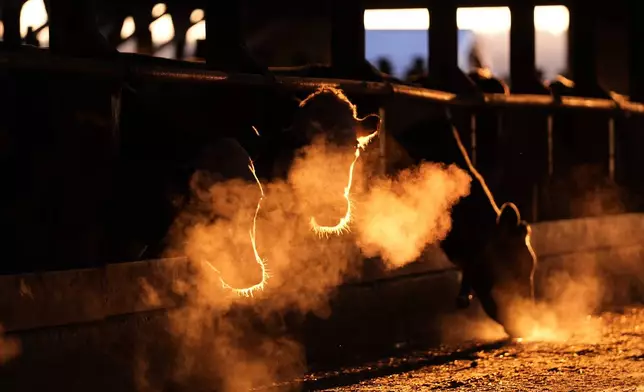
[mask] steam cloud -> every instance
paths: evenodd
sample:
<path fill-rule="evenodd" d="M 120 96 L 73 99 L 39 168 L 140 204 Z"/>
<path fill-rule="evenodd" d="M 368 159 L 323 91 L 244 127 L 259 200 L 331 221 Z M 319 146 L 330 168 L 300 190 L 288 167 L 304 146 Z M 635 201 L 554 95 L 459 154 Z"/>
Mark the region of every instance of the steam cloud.
<path fill-rule="evenodd" d="M 417 167 L 405 170 L 394 178 L 382 178 L 375 181 L 373 186 L 362 201 L 360 215 L 356 223 L 358 242 L 364 254 L 369 257 L 380 256 L 391 266 L 399 267 L 418 258 L 427 245 L 444 239 L 451 228 L 450 208 L 460 199 L 469 193 L 471 179 L 467 173 L 453 165 L 447 167 L 436 164 L 424 163 Z"/>
<path fill-rule="evenodd" d="M 13 359 L 19 355 L 21 351 L 20 343 L 17 339 L 4 336 L 4 328 L 0 325 L 0 365 L 2 365 Z"/>
<path fill-rule="evenodd" d="M 600 307 L 607 288 L 591 262 L 582 274 L 563 271 L 553 272 L 542 283 L 542 296 L 535 302 L 515 297 L 502 299 L 500 303 L 513 316 L 508 320 L 521 337 L 518 342 L 537 342 L 595 344 L 601 339 L 602 325 L 600 319 L 592 316 Z M 479 306 L 475 306 L 473 311 L 445 316 L 443 320 L 442 341 L 447 344 L 457 344 L 469 341 L 488 342 L 501 340 L 508 337 L 502 326 L 488 317 Z"/>
<path fill-rule="evenodd" d="M 540 342 L 563 343 L 596 344 L 601 340 L 604 326 L 601 319 L 595 316 L 599 310 L 613 310 L 615 306 L 633 303 L 632 285 L 624 284 L 624 276 L 628 279 L 644 276 L 644 269 L 641 264 L 641 254 L 636 251 L 621 251 L 602 257 L 592 252 L 564 256 L 561 260 L 547 261 L 538 268 L 539 275 L 536 280 L 538 295 L 536 303 L 514 297 L 502 299 L 509 313 L 515 330 L 519 332 L 523 342 Z M 446 317 L 444 321 L 443 338 L 446 343 L 459 343 L 470 340 L 487 341 L 499 340 L 507 337 L 501 326 L 490 319 L 476 306 L 474 311 Z M 612 230 L 602 226 L 601 230 Z"/>
<path fill-rule="evenodd" d="M 356 214 L 350 225 L 350 233 L 320 239 L 310 228 L 310 218 L 314 217 L 322 225 L 333 224 L 346 213 L 346 201 L 343 196 L 355 150 L 339 147 L 319 138 L 299 152 L 285 181 L 262 182 L 266 195 L 257 219 L 257 251 L 266 264 L 270 277 L 264 290 L 256 293 L 255 298 L 241 298 L 222 288 L 219 275 L 206 265 L 211 262 L 231 287 L 251 287 L 263 278 L 255 260 L 249 237 L 252 219 L 260 194 L 257 184 L 240 180 L 217 182 L 203 188 L 207 173 L 196 173 L 192 182 L 194 196 L 192 202 L 177 221 L 173 230 L 175 245 L 172 250 L 187 255 L 197 271 L 193 282 L 176 281 L 177 292 L 188 293 L 188 304 L 171 315 L 170 330 L 180 343 L 175 379 L 184 384 L 197 383 L 230 391 L 244 390 L 299 375 L 306 370 L 303 349 L 295 338 L 286 336 L 286 324 L 309 313 L 326 318 L 330 313 L 329 301 L 332 293 L 346 278 L 361 274 L 361 257 L 380 255 L 393 268 L 415 260 L 428 245 L 444 238 L 451 226 L 449 211 L 453 204 L 469 193 L 470 176 L 456 167 L 427 163 L 403 172 L 394 178 L 379 177 L 369 178 L 363 164 L 356 165 L 351 195 Z"/>

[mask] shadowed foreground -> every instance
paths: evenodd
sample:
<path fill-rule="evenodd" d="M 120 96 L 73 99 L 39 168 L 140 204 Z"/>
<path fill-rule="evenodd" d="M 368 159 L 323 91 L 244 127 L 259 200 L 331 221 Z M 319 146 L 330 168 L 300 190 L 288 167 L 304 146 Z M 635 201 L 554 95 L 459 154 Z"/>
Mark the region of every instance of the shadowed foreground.
<path fill-rule="evenodd" d="M 386 359 L 359 367 L 347 368 L 340 371 L 311 374 L 304 383 L 305 390 L 350 391 L 407 391 L 430 390 L 477 391 L 644 391 L 644 308 L 630 308 L 622 311 L 609 312 L 596 317 L 588 317 L 588 323 L 597 323 L 597 336 L 574 337 L 566 343 L 527 342 L 519 343 L 510 342 L 476 343 L 449 347 Z"/>

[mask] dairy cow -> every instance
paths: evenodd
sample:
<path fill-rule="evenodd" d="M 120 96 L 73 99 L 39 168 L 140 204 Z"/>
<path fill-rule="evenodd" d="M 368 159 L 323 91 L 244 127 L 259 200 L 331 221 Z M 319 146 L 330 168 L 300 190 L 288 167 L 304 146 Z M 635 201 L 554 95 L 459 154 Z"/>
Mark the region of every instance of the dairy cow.
<path fill-rule="evenodd" d="M 469 306 L 473 294 L 477 297 L 482 307 L 491 318 L 502 324 L 512 337 L 519 333 L 513 325 L 513 314 L 508 310 L 514 300 L 533 298 L 533 277 L 537 260 L 529 242 L 530 225 L 523 221 L 517 206 L 512 203 L 506 203 L 498 207 L 484 179 L 472 165 L 458 133 L 446 114 L 416 123 L 396 136 L 396 140 L 416 163 L 426 161 L 455 164 L 472 176 L 471 193 L 454 206 L 452 212 L 452 229 L 440 245 L 450 260 L 462 269 L 463 275 L 457 303 L 461 308 Z"/>

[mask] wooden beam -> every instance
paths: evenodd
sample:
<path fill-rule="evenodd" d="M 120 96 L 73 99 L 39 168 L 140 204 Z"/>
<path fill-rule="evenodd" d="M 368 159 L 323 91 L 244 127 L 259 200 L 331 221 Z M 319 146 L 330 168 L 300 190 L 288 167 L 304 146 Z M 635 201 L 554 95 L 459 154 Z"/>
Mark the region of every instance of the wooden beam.
<path fill-rule="evenodd" d="M 534 3 L 531 1 L 512 0 L 510 3 L 511 16 L 512 20 L 510 34 L 510 68 L 511 88 L 512 92 L 521 93 L 534 93 L 534 86 L 536 85 L 535 44 Z"/>
<path fill-rule="evenodd" d="M 331 59 L 333 65 L 339 69 L 346 69 L 350 70 L 358 68 L 364 64 L 365 58 L 365 40 L 364 17 L 364 8 L 361 0 L 333 0 L 332 17 Z"/>

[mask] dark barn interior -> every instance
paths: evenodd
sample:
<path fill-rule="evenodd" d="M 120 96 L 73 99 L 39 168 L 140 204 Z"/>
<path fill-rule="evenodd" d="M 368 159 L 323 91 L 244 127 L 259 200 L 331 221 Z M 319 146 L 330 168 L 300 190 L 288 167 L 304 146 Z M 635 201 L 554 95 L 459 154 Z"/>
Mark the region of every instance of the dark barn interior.
<path fill-rule="evenodd" d="M 323 85 L 344 91 L 362 116 L 379 113 L 378 141 L 368 146 L 381 175 L 392 175 L 425 161 L 445 162 L 452 129 L 456 130 L 472 164 L 484 177 L 498 202 L 513 201 L 531 228 L 539 265 L 534 280 L 538 296 L 547 297 L 552 275 L 582 276 L 589 257 L 612 289 L 597 303 L 597 311 L 644 301 L 644 268 L 639 231 L 644 223 L 644 136 L 644 46 L 644 2 L 633 0 L 616 0 L 602 7 L 583 0 L 535 1 L 380 0 L 310 1 L 165 1 L 161 15 L 150 13 L 157 1 L 46 0 L 47 22 L 25 37 L 21 32 L 22 0 L 1 0 L 0 8 L 4 32 L 0 44 L 0 177 L 3 181 L 1 206 L 0 323 L 8 337 L 20 341 L 19 355 L 3 364 L 3 347 L 0 335 L 0 391 L 34 391 L 50 388 L 71 391 L 112 391 L 247 390 L 218 380 L 205 363 L 180 381 L 175 371 L 184 355 L 168 325 L 170 319 L 196 303 L 190 291 L 177 291 L 177 280 L 191 280 L 198 270 L 185 254 L 168 253 L 173 224 L 188 205 L 194 173 L 205 170 L 253 182 L 243 157 L 236 164 L 216 154 L 223 140 L 234 140 L 248 153 L 257 170 L 258 181 L 276 181 L 286 175 L 276 169 L 282 156 L 303 146 L 298 136 L 284 131 L 296 123 L 300 102 Z M 261 316 L 251 300 L 234 305 L 222 318 L 236 321 L 241 341 L 259 330 L 287 334 L 303 345 L 302 374 L 351 365 L 441 343 L 442 315 L 455 313 L 462 269 L 448 262 L 414 262 L 392 272 L 376 257 L 364 257 L 358 275 L 346 279 L 329 294 L 327 311 Z M 428 8 L 431 16 L 427 72 L 410 82 L 382 72 L 365 59 L 365 9 Z M 509 79 L 462 71 L 457 64 L 457 8 L 508 6 L 511 13 Z M 534 6 L 565 5 L 570 12 L 567 78 L 539 80 L 535 63 Z M 291 373 L 272 375 L 275 390 L 314 390 L 347 385 L 388 373 L 364 369 L 352 376 L 293 378 Z M 199 38 L 193 55 L 185 55 L 192 12 L 205 10 L 205 39 Z M 147 26 L 166 15 L 172 15 L 174 38 L 158 45 Z M 133 18 L 136 53 L 118 52 L 126 17 Z M 464 350 L 425 357 L 417 362 L 426 365 L 470 358 Z M 142 281 L 154 288 L 156 301 L 146 301 Z M 33 37 L 48 28 L 48 48 Z M 171 45 L 172 60 L 152 55 Z M 289 361 L 274 353 L 270 361 Z M 466 224 L 483 231 L 475 219 Z M 455 249 L 471 246 L 456 240 Z M 481 309 L 460 310 L 472 316 Z"/>

